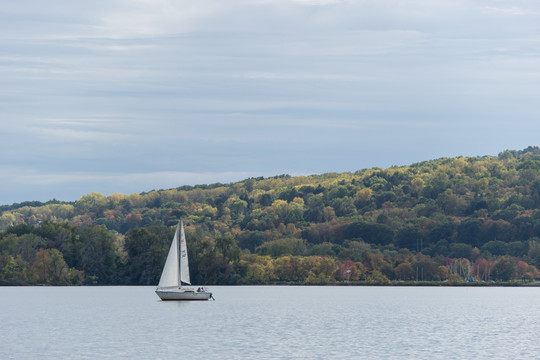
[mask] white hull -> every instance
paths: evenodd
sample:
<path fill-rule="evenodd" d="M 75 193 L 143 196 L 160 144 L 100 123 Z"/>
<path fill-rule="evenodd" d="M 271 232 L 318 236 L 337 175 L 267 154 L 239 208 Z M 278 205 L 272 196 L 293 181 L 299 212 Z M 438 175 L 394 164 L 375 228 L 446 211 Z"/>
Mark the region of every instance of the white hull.
<path fill-rule="evenodd" d="M 157 289 L 156 294 L 164 301 L 168 300 L 187 301 L 200 301 L 209 300 L 212 296 L 212 292 L 203 291 L 199 292 L 194 290 L 180 289 L 163 290 Z"/>

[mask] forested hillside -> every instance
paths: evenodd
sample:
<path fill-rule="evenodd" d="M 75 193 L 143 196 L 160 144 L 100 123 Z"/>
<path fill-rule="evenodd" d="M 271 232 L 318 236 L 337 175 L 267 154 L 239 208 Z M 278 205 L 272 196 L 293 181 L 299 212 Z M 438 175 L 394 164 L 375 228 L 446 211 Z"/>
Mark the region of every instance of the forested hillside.
<path fill-rule="evenodd" d="M 334 173 L 294 177 L 283 175 L 270 178 L 252 178 L 237 183 L 190 186 L 131 195 L 90 193 L 73 202 L 31 202 L 0 206 L 0 284 L 157 284 L 175 226 L 180 218 L 184 219 L 188 241 L 192 279 L 196 284 L 331 283 L 345 281 L 383 284 L 392 281 L 506 281 L 510 280 L 529 281 L 539 277 L 540 255 L 540 148 L 530 147 L 520 151 L 505 151 L 496 156 L 444 158 L 400 167 L 364 169 L 353 173 Z"/>

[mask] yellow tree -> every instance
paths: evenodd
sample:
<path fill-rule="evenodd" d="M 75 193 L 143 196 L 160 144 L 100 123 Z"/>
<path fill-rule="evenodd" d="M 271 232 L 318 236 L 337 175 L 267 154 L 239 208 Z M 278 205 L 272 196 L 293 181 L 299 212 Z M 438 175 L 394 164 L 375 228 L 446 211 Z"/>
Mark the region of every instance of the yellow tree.
<path fill-rule="evenodd" d="M 248 270 L 246 276 L 246 282 L 252 284 L 266 284 L 276 279 L 274 271 L 274 265 L 272 260 L 270 256 L 261 256 L 253 254 L 245 255 L 241 258 L 241 263 L 247 264 Z"/>
<path fill-rule="evenodd" d="M 298 222 L 303 219 L 304 209 L 304 201 L 301 197 L 296 197 L 289 203 L 284 200 L 277 200 L 273 202 L 272 207 L 275 215 L 277 215 L 279 221 L 276 226 L 281 222 L 285 224 Z"/>
<path fill-rule="evenodd" d="M 91 212 L 95 213 L 101 208 L 106 206 L 108 204 L 108 200 L 106 196 L 100 193 L 96 192 L 91 193 L 83 196 L 75 202 L 75 207 L 81 215 L 82 214 Z"/>
<path fill-rule="evenodd" d="M 61 252 L 56 249 L 40 249 L 36 255 L 32 270 L 34 281 L 40 284 L 59 285 L 65 285 L 80 284 L 83 279 L 83 273 L 73 268 L 69 268 L 65 261 Z"/>
<path fill-rule="evenodd" d="M 335 274 L 338 269 L 338 266 L 333 258 L 317 256 L 311 256 L 302 258 L 301 265 L 304 271 L 307 272 L 306 283 L 319 284 L 325 284 L 330 283 L 335 281 Z"/>

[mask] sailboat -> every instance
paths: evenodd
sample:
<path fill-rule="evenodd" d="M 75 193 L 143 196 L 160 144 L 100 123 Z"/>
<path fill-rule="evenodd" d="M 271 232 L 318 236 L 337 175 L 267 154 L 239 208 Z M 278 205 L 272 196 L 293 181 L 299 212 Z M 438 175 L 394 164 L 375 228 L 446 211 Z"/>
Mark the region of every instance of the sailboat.
<path fill-rule="evenodd" d="M 188 257 L 183 221 L 177 226 L 174 237 L 172 241 L 159 283 L 156 290 L 157 295 L 163 300 L 208 300 L 212 298 L 212 293 L 202 287 L 196 289 L 183 286 L 183 284 L 191 285 L 189 272 Z"/>

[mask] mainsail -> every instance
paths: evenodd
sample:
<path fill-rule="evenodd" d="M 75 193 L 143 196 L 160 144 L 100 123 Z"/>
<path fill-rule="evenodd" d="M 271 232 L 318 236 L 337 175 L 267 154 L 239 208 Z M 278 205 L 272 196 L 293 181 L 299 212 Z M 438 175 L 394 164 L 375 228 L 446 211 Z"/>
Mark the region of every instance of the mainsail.
<path fill-rule="evenodd" d="M 191 284 L 190 279 L 187 248 L 184 231 L 183 222 L 181 222 L 180 243 L 180 281 L 187 284 Z"/>
<path fill-rule="evenodd" d="M 177 287 L 180 285 L 179 276 L 179 248 L 178 244 L 179 232 L 179 226 L 177 226 L 175 234 L 171 245 L 161 277 L 157 288 Z M 183 242 L 185 243 L 185 238 Z M 183 228 L 182 233 L 183 235 Z"/>

